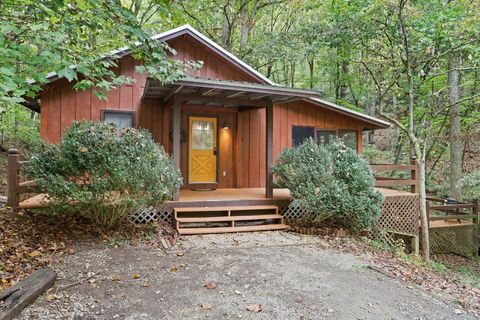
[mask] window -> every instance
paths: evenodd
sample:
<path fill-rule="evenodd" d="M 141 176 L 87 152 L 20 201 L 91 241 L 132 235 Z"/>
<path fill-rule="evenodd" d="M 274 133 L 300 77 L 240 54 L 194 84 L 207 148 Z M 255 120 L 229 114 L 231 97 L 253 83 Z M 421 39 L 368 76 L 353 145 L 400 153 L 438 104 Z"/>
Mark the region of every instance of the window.
<path fill-rule="evenodd" d="M 193 120 L 191 125 L 192 143 L 192 150 L 210 150 L 214 148 L 214 121 Z"/>
<path fill-rule="evenodd" d="M 101 119 L 103 122 L 116 124 L 117 125 L 121 128 L 130 128 L 134 127 L 135 121 L 134 112 L 132 111 L 109 110 L 101 110 Z"/>
<path fill-rule="evenodd" d="M 297 126 L 293 126 L 292 129 L 292 143 L 294 147 L 301 145 L 306 139 L 310 138 L 314 138 L 315 131 L 313 127 Z"/>
<path fill-rule="evenodd" d="M 339 138 L 343 141 L 346 146 L 353 149 L 354 150 L 358 150 L 358 132 L 355 130 L 339 130 Z"/>
<path fill-rule="evenodd" d="M 316 138 L 317 144 L 323 145 L 327 145 L 333 141 L 336 137 L 337 136 L 337 132 L 335 131 L 321 130 L 317 130 L 317 134 Z"/>
<path fill-rule="evenodd" d="M 312 127 L 302 126 L 292 126 L 292 143 L 294 147 L 301 145 L 305 140 L 309 138 L 313 138 L 316 143 L 320 145 L 327 145 L 333 142 L 337 137 L 342 140 L 347 147 L 351 148 L 356 151 L 358 150 L 358 133 L 356 130 L 348 129 L 320 129 Z"/>

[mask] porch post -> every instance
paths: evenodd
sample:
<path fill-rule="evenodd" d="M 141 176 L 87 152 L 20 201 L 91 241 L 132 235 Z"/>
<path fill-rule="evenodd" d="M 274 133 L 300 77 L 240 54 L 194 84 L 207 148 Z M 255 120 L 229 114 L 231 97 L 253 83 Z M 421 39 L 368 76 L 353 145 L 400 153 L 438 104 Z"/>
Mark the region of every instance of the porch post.
<path fill-rule="evenodd" d="M 273 102 L 266 106 L 266 175 L 265 184 L 266 198 L 273 198 L 273 186 L 272 182 L 273 178 L 272 175 L 271 168 L 273 161 Z"/>
<path fill-rule="evenodd" d="M 180 169 L 180 141 L 181 111 L 181 107 L 179 98 L 175 96 L 173 100 L 172 113 L 172 118 L 173 144 L 172 148 L 173 154 L 173 161 L 175 168 Z M 179 192 L 174 194 L 173 198 L 174 202 L 179 200 Z"/>

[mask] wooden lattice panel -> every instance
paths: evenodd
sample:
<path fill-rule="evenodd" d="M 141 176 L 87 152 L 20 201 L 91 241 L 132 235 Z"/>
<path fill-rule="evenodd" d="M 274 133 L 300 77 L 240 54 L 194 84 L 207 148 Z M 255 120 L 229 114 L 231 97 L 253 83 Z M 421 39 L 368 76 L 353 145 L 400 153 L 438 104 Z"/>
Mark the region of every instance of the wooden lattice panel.
<path fill-rule="evenodd" d="M 430 244 L 432 252 L 441 253 L 452 253 L 467 257 L 473 257 L 478 256 L 479 250 L 479 229 L 478 224 L 471 224 L 469 225 L 462 225 L 438 227 L 429 229 L 430 233 Z"/>
<path fill-rule="evenodd" d="M 382 206 L 381 214 L 377 224 L 377 226 L 381 229 L 391 232 L 418 236 L 419 232 L 419 196 L 416 194 L 403 194 L 401 195 L 385 196 L 385 200 Z"/>
<path fill-rule="evenodd" d="M 139 224 L 160 221 L 173 225 L 173 208 L 167 204 L 163 204 L 156 207 L 143 207 L 132 213 L 130 217 L 133 222 Z"/>
<path fill-rule="evenodd" d="M 283 216 L 285 220 L 295 220 L 302 219 L 308 216 L 309 212 L 304 208 L 298 200 L 293 200 L 289 202 L 284 204 L 283 206 L 279 206 L 279 213 Z"/>

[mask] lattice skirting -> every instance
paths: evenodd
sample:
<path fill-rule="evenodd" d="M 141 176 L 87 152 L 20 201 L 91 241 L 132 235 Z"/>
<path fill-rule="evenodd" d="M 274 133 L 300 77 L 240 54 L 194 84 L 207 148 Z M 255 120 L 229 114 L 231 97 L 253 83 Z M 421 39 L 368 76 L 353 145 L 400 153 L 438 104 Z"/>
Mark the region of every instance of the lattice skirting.
<path fill-rule="evenodd" d="M 430 243 L 432 252 L 443 253 L 452 253 L 467 257 L 473 257 L 478 256 L 479 246 L 479 224 L 474 224 L 472 225 L 462 225 L 434 228 L 430 228 Z"/>
<path fill-rule="evenodd" d="M 417 194 L 405 195 L 386 196 L 382 208 L 382 212 L 377 224 L 379 228 L 390 232 L 418 236 L 419 234 L 419 206 L 420 202 Z"/>
<path fill-rule="evenodd" d="M 173 224 L 173 207 L 167 204 L 163 204 L 156 207 L 143 207 L 132 213 L 130 217 L 133 222 L 139 224 L 159 221 L 174 225 Z"/>
<path fill-rule="evenodd" d="M 392 232 L 397 232 L 405 234 L 418 235 L 418 223 L 419 201 L 417 195 L 407 195 L 403 196 L 396 196 L 386 197 L 382 208 L 382 212 L 378 224 L 379 228 Z M 163 204 L 156 207 L 144 207 L 131 214 L 132 221 L 136 223 L 144 223 L 158 221 L 162 221 L 173 225 L 173 207 L 168 204 Z M 284 216 L 285 220 L 295 220 L 304 218 L 309 215 L 309 211 L 304 208 L 299 201 L 295 200 L 291 201 L 287 200 L 278 200 L 271 203 L 279 207 L 279 213 Z"/>

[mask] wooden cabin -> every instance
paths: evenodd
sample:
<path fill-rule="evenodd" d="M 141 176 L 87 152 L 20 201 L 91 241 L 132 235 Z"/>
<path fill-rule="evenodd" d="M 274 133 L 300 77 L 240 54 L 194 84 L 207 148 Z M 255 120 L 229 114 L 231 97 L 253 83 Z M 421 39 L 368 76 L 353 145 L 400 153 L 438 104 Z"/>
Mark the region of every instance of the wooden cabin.
<path fill-rule="evenodd" d="M 279 213 L 271 205 L 276 205 L 274 201 L 291 199 L 287 190 L 273 190 L 270 165 L 283 149 L 301 143 L 306 137 L 312 137 L 320 143 L 326 144 L 334 137 L 343 138 L 346 144 L 361 153 L 363 131 L 387 128 L 389 123 L 320 99 L 320 93 L 316 91 L 289 88 L 276 85 L 254 69 L 190 26 L 186 25 L 155 36 L 156 40 L 165 42 L 177 52 L 173 59 L 203 61 L 203 67 L 174 83 L 164 86 L 158 81 L 134 71 L 139 62 L 133 59 L 128 50 L 121 51 L 118 72 L 134 79 L 134 83 L 124 85 L 109 92 L 107 101 L 98 99 L 91 90 L 77 91 L 72 88 L 74 84 L 53 74 L 49 75 L 49 83 L 40 94 L 38 103 L 29 106 L 41 113 L 40 133 L 43 139 L 55 143 L 60 141 L 62 133 L 74 121 L 87 120 L 112 122 L 124 127 L 138 127 L 150 130 L 155 140 L 162 145 L 173 157 L 175 166 L 180 168 L 184 178 L 183 190 L 172 201 L 174 208 L 188 207 L 192 208 L 216 207 L 228 216 L 233 216 L 232 207 L 238 206 L 239 215 L 246 210 L 254 210 L 256 205 L 259 212 Z"/>

